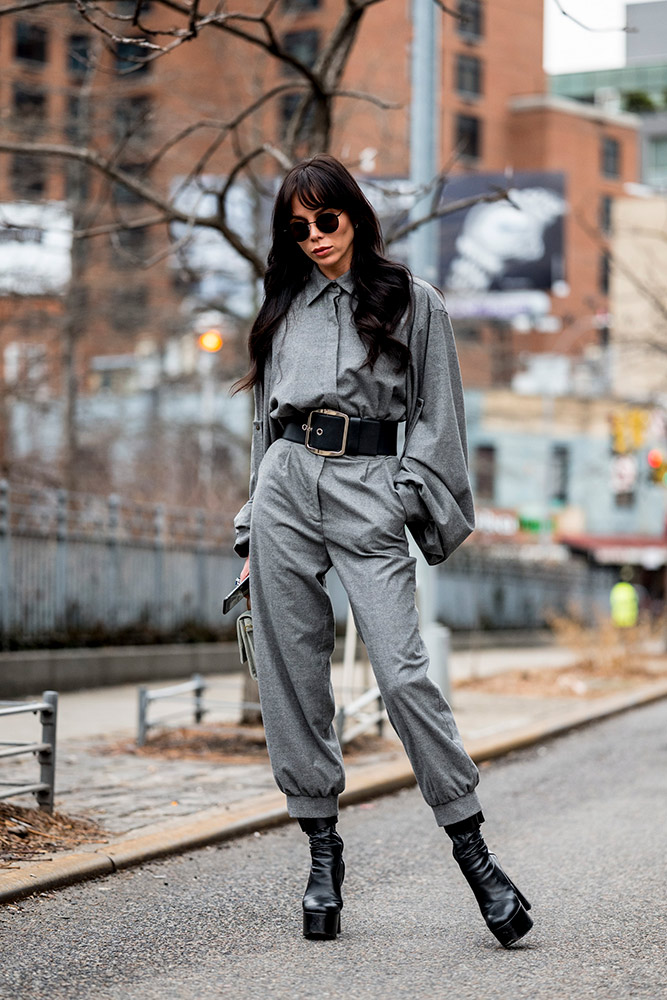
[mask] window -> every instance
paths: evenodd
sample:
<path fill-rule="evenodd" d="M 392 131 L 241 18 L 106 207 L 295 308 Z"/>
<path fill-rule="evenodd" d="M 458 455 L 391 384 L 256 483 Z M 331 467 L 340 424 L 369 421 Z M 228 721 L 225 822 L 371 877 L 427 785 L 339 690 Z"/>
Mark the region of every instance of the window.
<path fill-rule="evenodd" d="M 77 94 L 72 94 L 67 97 L 66 106 L 66 121 L 64 130 L 66 138 L 75 143 L 84 141 L 88 132 L 88 114 L 87 99 Z"/>
<path fill-rule="evenodd" d="M 114 132 L 116 140 L 121 140 L 131 136 L 139 140 L 147 139 L 150 131 L 149 122 L 152 106 L 150 97 L 146 95 L 136 95 L 117 102 L 114 108 Z"/>
<path fill-rule="evenodd" d="M 647 172 L 646 181 L 651 184 L 663 186 L 667 185 L 667 137 L 659 137 L 649 140 L 647 151 Z"/>
<path fill-rule="evenodd" d="M 147 254 L 148 232 L 147 228 L 137 228 L 118 231 L 112 238 L 112 265 L 117 268 L 131 268 L 135 266 L 138 260 L 142 259 Z"/>
<path fill-rule="evenodd" d="M 43 382 L 47 374 L 47 351 L 46 346 L 42 344 L 18 342 L 11 342 L 4 348 L 4 379 L 7 384 L 22 384 L 24 388 L 31 387 L 35 388 Z"/>
<path fill-rule="evenodd" d="M 550 461 L 549 480 L 550 484 L 549 489 L 550 500 L 555 503 L 564 504 L 568 502 L 569 482 L 569 463 L 570 459 L 568 446 L 557 444 L 552 446 Z"/>
<path fill-rule="evenodd" d="M 47 60 L 47 32 L 44 28 L 22 21 L 16 23 L 15 38 L 15 58 L 21 60 L 44 64 Z"/>
<path fill-rule="evenodd" d="M 73 35 L 68 37 L 67 52 L 67 70 L 70 75 L 77 78 L 85 77 L 90 68 L 90 41 L 88 36 L 84 35 Z"/>
<path fill-rule="evenodd" d="M 280 131 L 281 139 L 285 137 L 288 128 L 296 112 L 303 97 L 302 93 L 287 94 L 282 97 L 281 102 Z M 312 101 L 308 107 L 304 116 L 299 134 L 298 139 L 303 138 L 312 125 L 314 112 L 314 107 Z"/>
<path fill-rule="evenodd" d="M 496 463 L 496 450 L 494 445 L 478 445 L 475 450 L 474 457 L 474 475 L 476 487 L 475 491 L 477 499 L 493 501 L 495 493 Z"/>
<path fill-rule="evenodd" d="M 612 210 L 613 200 L 609 195 L 604 195 L 600 198 L 599 207 L 599 227 L 602 233 L 606 235 L 610 234 L 612 229 Z"/>
<path fill-rule="evenodd" d="M 282 6 L 284 13 L 297 13 L 319 9 L 321 5 L 321 0 L 283 0 Z"/>
<path fill-rule="evenodd" d="M 620 175 L 620 143 L 616 140 L 609 137 L 603 137 L 601 151 L 601 162 L 602 173 L 605 177 L 612 178 L 618 178 Z"/>
<path fill-rule="evenodd" d="M 455 145 L 463 157 L 474 159 L 479 158 L 481 154 L 481 120 L 473 116 L 463 115 L 456 115 L 456 122 Z"/>
<path fill-rule="evenodd" d="M 116 13 L 127 18 L 133 18 L 135 14 L 137 5 L 136 0 L 117 0 L 116 7 Z M 151 4 L 150 0 L 145 0 L 141 3 L 140 10 L 140 14 L 144 14 L 150 12 Z"/>
<path fill-rule="evenodd" d="M 481 0 L 459 0 L 458 7 L 458 13 L 460 17 L 457 30 L 460 35 L 468 39 L 481 39 L 484 34 L 484 29 L 483 6 Z"/>
<path fill-rule="evenodd" d="M 150 66 L 150 57 L 151 50 L 136 43 L 120 42 L 116 46 L 115 65 L 116 73 L 124 75 L 146 73 Z"/>
<path fill-rule="evenodd" d="M 116 331 L 122 333 L 133 333 L 145 325 L 148 317 L 148 287 L 142 286 L 115 289 L 112 293 L 111 308 L 111 323 Z"/>
<path fill-rule="evenodd" d="M 76 204 L 81 204 L 88 200 L 90 192 L 90 184 L 89 182 L 90 170 L 86 164 L 75 161 L 70 161 L 65 166 L 65 196 L 67 201 Z"/>
<path fill-rule="evenodd" d="M 13 90 L 13 110 L 16 123 L 28 132 L 37 132 L 44 126 L 46 115 L 46 96 L 43 91 L 36 89 L 29 89 L 19 84 L 15 84 Z"/>
<path fill-rule="evenodd" d="M 41 156 L 25 156 L 21 153 L 17 153 L 12 159 L 11 174 L 12 191 L 21 198 L 25 198 L 30 201 L 40 198 L 46 190 L 46 164 Z"/>
<path fill-rule="evenodd" d="M 121 183 L 114 183 L 112 190 L 112 198 L 115 204 L 136 205 L 142 203 L 143 199 L 135 192 Z M 145 167 L 143 164 L 121 164 L 120 169 L 131 176 L 136 176 L 137 180 L 141 180 L 144 175 Z"/>
<path fill-rule="evenodd" d="M 599 265 L 599 272 L 598 285 L 600 293 L 604 295 L 608 295 L 610 286 L 610 259 L 607 253 L 600 254 Z"/>
<path fill-rule="evenodd" d="M 463 55 L 459 54 L 457 58 L 456 75 L 456 88 L 459 93 L 465 95 L 480 95 L 482 92 L 482 65 L 481 60 L 474 56 Z"/>
<path fill-rule="evenodd" d="M 310 68 L 315 64 L 319 48 L 319 32 L 315 30 L 306 30 L 286 33 L 281 41 L 286 52 Z M 287 63 L 282 63 L 282 72 L 286 74 L 292 74 L 297 71 Z"/>

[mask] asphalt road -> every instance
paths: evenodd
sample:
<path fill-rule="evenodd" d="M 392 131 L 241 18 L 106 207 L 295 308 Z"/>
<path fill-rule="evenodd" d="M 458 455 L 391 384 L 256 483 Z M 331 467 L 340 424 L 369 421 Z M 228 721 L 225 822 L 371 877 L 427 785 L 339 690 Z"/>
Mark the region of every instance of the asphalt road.
<path fill-rule="evenodd" d="M 302 939 L 300 901 L 309 864 L 305 837 L 295 825 L 22 901 L 0 910 L 0 997 L 123 1000 L 311 998 L 447 998 L 451 1000 L 552 1000 L 667 998 L 667 700 L 593 726 L 484 767 L 480 791 L 487 819 L 484 829 L 487 842 L 533 904 L 534 930 L 514 949 L 503 950 L 485 927 L 471 894 L 451 857 L 449 843 L 415 790 L 345 810 L 338 827 L 346 843 L 347 874 L 341 936 L 334 942 L 312 942 Z"/>

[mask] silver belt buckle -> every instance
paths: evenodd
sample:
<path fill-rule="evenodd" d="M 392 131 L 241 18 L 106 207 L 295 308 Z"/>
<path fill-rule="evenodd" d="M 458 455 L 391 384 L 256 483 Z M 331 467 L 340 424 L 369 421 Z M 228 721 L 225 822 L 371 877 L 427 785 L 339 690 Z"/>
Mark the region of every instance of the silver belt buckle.
<path fill-rule="evenodd" d="M 347 414 L 331 409 L 322 408 L 309 411 L 306 427 L 305 439 L 304 443 L 306 448 L 310 451 L 315 454 L 327 456 L 341 456 L 344 454 L 347 440 L 349 424 L 349 417 Z M 311 421 L 313 413 L 321 413 L 338 416 L 343 418 L 345 423 L 343 432 L 342 445 L 341 449 L 337 451 L 326 450 L 316 448 L 310 445 Z"/>

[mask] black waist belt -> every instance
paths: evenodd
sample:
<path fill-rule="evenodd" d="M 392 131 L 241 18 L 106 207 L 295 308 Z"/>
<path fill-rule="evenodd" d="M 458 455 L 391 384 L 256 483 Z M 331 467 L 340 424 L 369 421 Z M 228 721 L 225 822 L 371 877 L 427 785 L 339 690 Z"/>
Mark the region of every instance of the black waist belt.
<path fill-rule="evenodd" d="M 347 455 L 395 455 L 397 451 L 397 431 L 399 422 L 355 417 L 330 409 L 318 409 L 307 412 L 300 412 L 286 424 L 282 435 L 289 440 L 304 444 L 307 449 L 315 453 L 332 456 Z"/>

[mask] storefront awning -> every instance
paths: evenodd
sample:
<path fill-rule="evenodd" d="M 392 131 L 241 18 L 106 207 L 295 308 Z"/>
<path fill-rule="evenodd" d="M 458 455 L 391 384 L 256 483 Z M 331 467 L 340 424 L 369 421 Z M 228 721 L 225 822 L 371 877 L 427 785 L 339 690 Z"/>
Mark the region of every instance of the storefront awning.
<path fill-rule="evenodd" d="M 667 564 L 667 538 L 660 538 L 641 536 L 606 536 L 581 535 L 577 536 L 561 536 L 556 540 L 572 549 L 588 552 L 596 562 L 603 565 L 630 565 L 641 566 L 646 569 L 657 569 Z"/>

